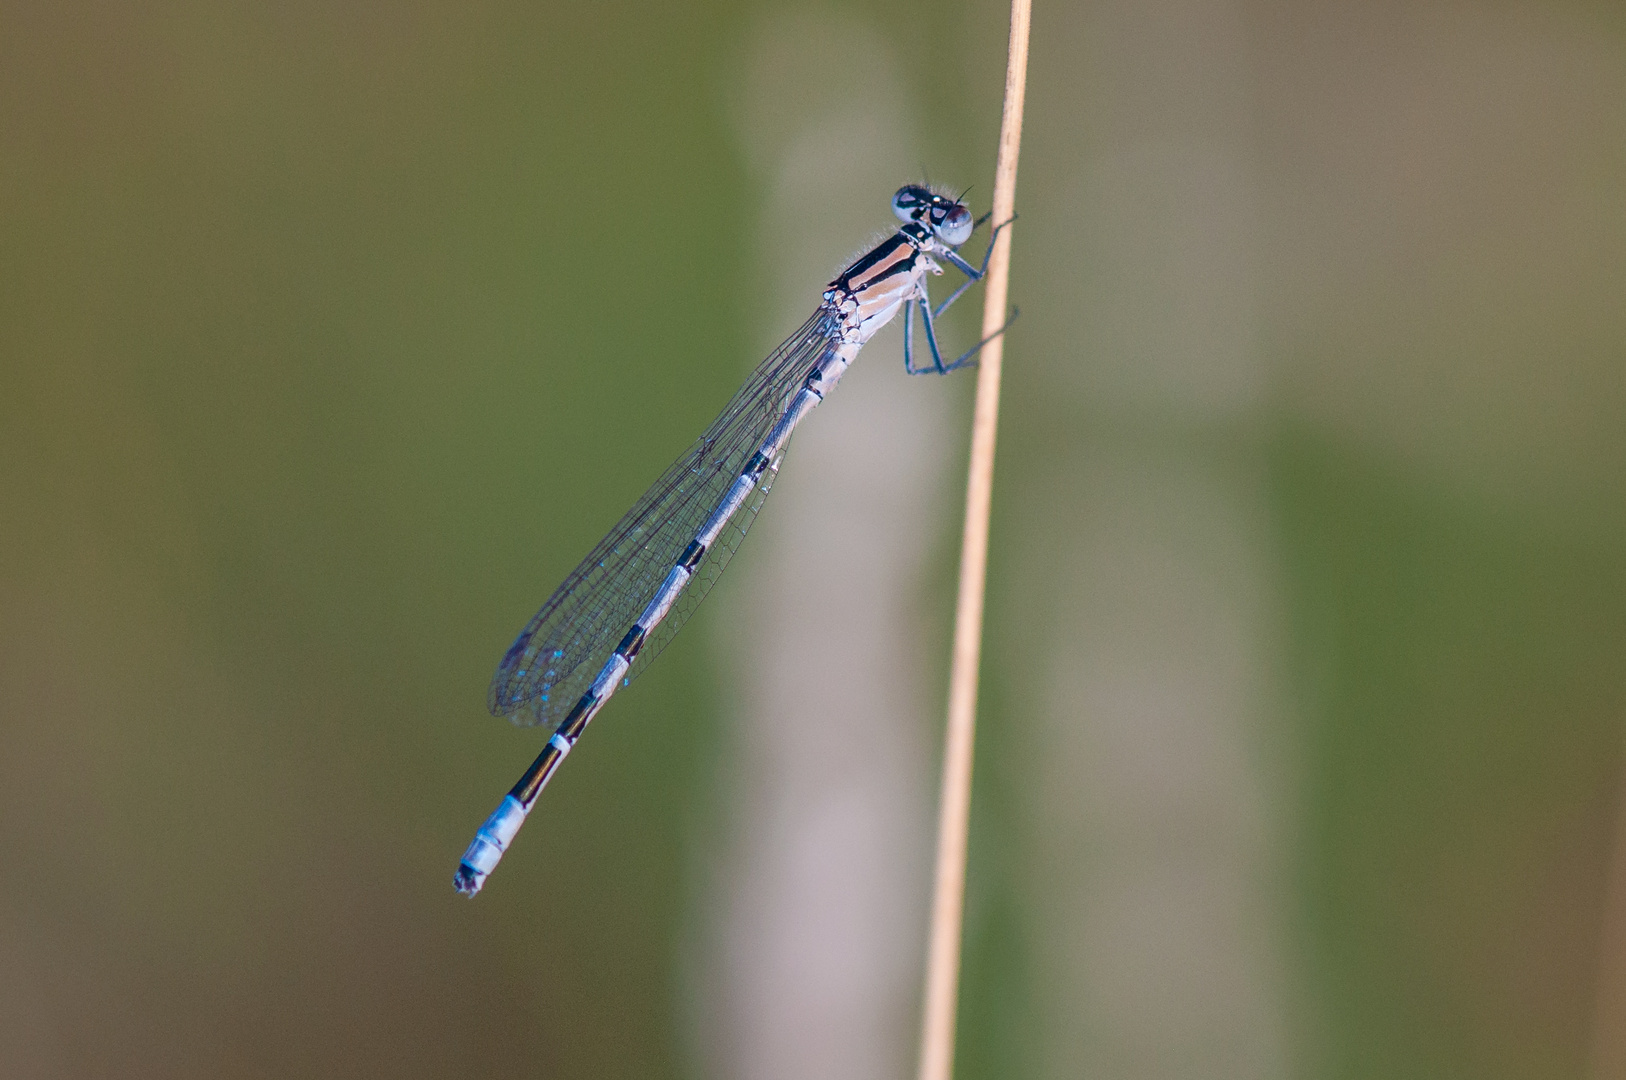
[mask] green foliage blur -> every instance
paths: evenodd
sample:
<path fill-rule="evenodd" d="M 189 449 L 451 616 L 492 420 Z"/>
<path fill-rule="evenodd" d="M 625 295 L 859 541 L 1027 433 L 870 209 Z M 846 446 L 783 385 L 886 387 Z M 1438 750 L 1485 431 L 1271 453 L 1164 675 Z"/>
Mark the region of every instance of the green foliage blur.
<path fill-rule="evenodd" d="M 512 636 L 567 570 L 704 424 L 750 366 L 740 328 L 748 303 L 741 228 L 751 197 L 722 130 L 719 78 L 740 12 L 723 5 L 174 5 L 10 5 L 0 35 L 0 291 L 0 475 L 4 693 L 0 762 L 5 994 L 7 1075 L 452 1075 L 672 1076 L 677 1067 L 673 962 L 685 895 L 684 818 L 711 733 L 709 677 L 682 642 L 550 791 L 547 820 L 478 903 L 459 902 L 449 881 L 462 847 L 537 746 L 484 711 L 486 681 Z"/>

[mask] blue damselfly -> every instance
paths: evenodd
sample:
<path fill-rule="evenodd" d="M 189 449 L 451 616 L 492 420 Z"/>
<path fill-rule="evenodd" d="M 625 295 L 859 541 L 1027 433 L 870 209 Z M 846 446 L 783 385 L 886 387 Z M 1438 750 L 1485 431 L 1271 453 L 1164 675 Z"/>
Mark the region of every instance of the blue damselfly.
<path fill-rule="evenodd" d="M 542 752 L 477 834 L 459 865 L 454 884 L 464 895 L 475 895 L 516 834 L 541 790 L 607 699 L 643 671 L 694 611 L 729 561 L 771 488 L 790 436 L 799 422 L 831 391 L 867 340 L 902 310 L 904 366 L 911 374 L 944 373 L 969 364 L 986 340 L 947 364 L 939 351 L 934 321 L 987 271 L 966 262 L 956 251 L 979 225 L 959 198 L 913 184 L 896 192 L 891 207 L 902 223 L 896 232 L 859 257 L 829 284 L 814 315 L 762 362 L 694 446 L 673 464 L 555 591 L 509 649 L 494 676 L 487 702 L 492 712 L 523 726 L 549 725 L 555 730 Z M 943 274 L 942 259 L 967 278 L 942 304 L 931 305 L 926 276 Z M 932 363 L 915 367 L 912 354 L 913 310 L 918 307 Z"/>

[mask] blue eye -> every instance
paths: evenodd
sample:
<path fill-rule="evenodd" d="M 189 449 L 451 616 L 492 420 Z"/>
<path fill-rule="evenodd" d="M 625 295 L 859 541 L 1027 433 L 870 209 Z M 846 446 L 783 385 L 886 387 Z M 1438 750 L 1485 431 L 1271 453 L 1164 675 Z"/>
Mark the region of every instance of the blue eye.
<path fill-rule="evenodd" d="M 962 205 L 956 205 L 946 213 L 942 222 L 935 230 L 940 238 L 948 245 L 957 247 L 969 239 L 974 227 L 973 219 L 969 210 Z"/>

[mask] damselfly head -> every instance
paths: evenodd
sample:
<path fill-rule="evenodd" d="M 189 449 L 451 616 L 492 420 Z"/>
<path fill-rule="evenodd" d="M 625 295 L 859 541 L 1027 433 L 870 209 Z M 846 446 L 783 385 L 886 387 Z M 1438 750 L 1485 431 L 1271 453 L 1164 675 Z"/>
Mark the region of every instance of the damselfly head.
<path fill-rule="evenodd" d="M 920 185 L 908 185 L 899 189 L 892 201 L 892 208 L 896 216 L 903 222 L 916 222 L 931 229 L 936 237 L 949 247 L 957 247 L 969 239 L 974 227 L 972 215 L 964 204 L 951 197 L 939 194 Z"/>

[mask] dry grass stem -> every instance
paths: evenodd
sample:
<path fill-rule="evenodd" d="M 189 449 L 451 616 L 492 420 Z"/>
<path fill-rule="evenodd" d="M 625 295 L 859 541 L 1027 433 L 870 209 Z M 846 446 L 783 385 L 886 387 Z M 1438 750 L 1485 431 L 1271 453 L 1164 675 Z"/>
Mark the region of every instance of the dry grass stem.
<path fill-rule="evenodd" d="M 959 975 L 975 719 L 983 614 L 990 509 L 1004 336 L 989 341 L 980 354 L 973 427 L 951 673 L 933 903 L 928 951 L 919 1080 L 949 1080 L 952 1074 Z M 1006 85 L 991 216 L 995 225 L 1012 218 L 1025 89 L 1031 0 L 1013 0 Z M 985 338 L 997 331 L 1006 319 L 1011 228 L 999 231 L 987 273 L 982 331 Z"/>

